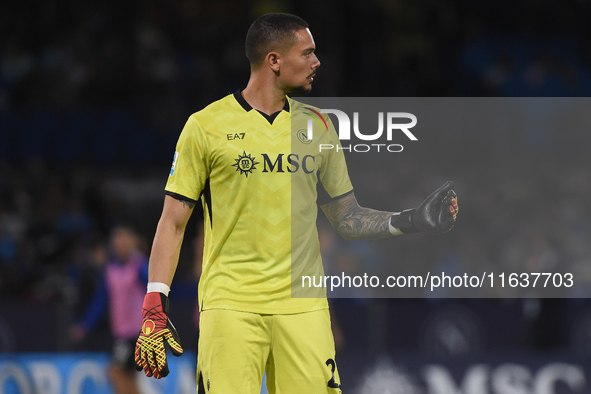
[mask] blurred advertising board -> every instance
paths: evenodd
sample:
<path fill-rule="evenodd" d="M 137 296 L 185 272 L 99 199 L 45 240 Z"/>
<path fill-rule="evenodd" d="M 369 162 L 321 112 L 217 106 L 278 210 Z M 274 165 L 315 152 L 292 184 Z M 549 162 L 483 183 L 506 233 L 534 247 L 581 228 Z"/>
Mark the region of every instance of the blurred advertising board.
<path fill-rule="evenodd" d="M 112 394 L 113 390 L 108 378 L 109 355 L 105 353 L 37 353 L 33 354 L 8 354 L 0 355 L 0 394 L 31 394 L 35 393 L 54 394 Z M 151 394 L 175 393 L 179 394 L 192 393 L 196 391 L 195 375 L 196 365 L 196 357 L 194 353 L 187 352 L 181 358 L 169 357 L 170 375 L 162 380 L 150 379 L 138 372 L 138 382 L 142 393 Z"/>

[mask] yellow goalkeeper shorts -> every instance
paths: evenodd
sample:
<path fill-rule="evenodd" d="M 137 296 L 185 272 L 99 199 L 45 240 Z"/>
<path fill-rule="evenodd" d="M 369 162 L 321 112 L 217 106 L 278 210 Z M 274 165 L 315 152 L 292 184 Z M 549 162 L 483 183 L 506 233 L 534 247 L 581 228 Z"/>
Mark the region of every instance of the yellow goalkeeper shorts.
<path fill-rule="evenodd" d="M 220 309 L 214 309 L 201 312 L 197 378 L 199 394 L 218 394 L 222 393 L 259 394 L 264 372 L 267 371 L 267 389 L 270 394 L 288 394 L 341 393 L 339 377 L 335 361 L 335 349 L 328 309 L 296 314 L 272 315 L 251 313 Z"/>

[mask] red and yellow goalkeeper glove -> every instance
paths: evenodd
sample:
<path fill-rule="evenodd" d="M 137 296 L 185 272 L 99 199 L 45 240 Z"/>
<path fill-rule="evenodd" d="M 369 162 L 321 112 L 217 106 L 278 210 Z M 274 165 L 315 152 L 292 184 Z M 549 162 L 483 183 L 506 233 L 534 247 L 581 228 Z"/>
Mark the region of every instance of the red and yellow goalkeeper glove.
<path fill-rule="evenodd" d="M 168 297 L 162 293 L 156 292 L 151 292 L 146 294 L 143 305 L 143 325 L 136 343 L 135 354 L 136 369 L 139 371 L 143 370 L 148 377 L 154 376 L 157 380 L 169 374 L 165 344 L 167 342 L 174 356 L 180 356 L 183 352 L 177 332 L 167 315 L 168 311 Z"/>
<path fill-rule="evenodd" d="M 436 234 L 440 233 L 444 233 L 452 229 L 455 225 L 459 208 L 456 194 L 453 189 L 453 182 L 448 181 L 431 194 L 420 204 L 418 208 L 406 210 L 392 215 L 390 221 L 391 226 L 398 229 L 404 233 L 414 233 L 419 232 Z"/>

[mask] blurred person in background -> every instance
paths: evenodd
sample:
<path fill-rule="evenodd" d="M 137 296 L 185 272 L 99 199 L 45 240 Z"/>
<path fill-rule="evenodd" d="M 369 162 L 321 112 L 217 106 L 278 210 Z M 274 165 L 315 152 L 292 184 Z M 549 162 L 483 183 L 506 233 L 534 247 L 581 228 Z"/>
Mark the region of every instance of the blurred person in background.
<path fill-rule="evenodd" d="M 109 372 L 115 391 L 120 394 L 134 394 L 139 392 L 136 380 L 137 374 L 134 368 L 134 353 L 135 341 L 142 324 L 141 307 L 145 293 L 148 275 L 148 261 L 146 255 L 142 250 L 140 238 L 132 228 L 127 226 L 118 226 L 111 231 L 110 242 L 112 256 L 105 267 L 103 277 L 93 298 L 79 322 L 71 328 L 70 334 L 72 341 L 79 342 L 93 329 L 105 312 L 108 306 L 111 329 L 114 341 Z"/>

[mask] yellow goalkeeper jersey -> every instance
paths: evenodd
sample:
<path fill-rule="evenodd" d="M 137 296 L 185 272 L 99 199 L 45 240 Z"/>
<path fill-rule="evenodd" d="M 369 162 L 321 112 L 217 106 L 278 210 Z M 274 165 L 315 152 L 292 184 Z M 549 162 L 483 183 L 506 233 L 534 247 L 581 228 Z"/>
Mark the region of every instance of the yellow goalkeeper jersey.
<path fill-rule="evenodd" d="M 315 128 L 312 140 L 307 139 L 306 125 L 313 109 L 287 97 L 283 111 L 269 116 L 253 109 L 238 92 L 212 103 L 202 110 L 190 116 L 179 138 L 165 193 L 180 199 L 196 202 L 201 198 L 205 217 L 205 239 L 202 274 L 199 285 L 199 301 L 202 310 L 219 308 L 266 314 L 282 314 L 297 313 L 327 308 L 324 289 L 296 290 L 302 282 L 301 275 L 323 275 L 316 223 L 319 180 L 327 198 L 335 198 L 352 191 L 344 157 L 335 131 L 327 115 L 325 128 Z M 326 149 L 320 150 L 321 143 Z"/>

